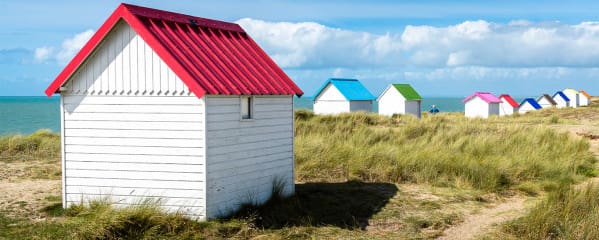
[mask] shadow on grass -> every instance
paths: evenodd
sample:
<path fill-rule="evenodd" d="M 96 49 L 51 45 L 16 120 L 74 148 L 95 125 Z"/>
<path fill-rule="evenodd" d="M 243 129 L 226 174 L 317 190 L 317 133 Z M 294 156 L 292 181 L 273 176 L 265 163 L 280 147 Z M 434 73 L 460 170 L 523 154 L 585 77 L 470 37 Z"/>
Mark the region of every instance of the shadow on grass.
<path fill-rule="evenodd" d="M 380 211 L 396 193 L 398 189 L 394 184 L 386 183 L 367 183 L 351 181 L 342 183 L 312 183 L 296 184 L 296 194 L 288 198 L 280 198 L 274 197 L 262 206 L 243 206 L 232 218 L 242 218 L 252 220 L 257 227 L 271 229 L 278 229 L 291 226 L 335 226 L 348 229 L 365 229 L 368 225 L 368 221 L 372 216 Z"/>

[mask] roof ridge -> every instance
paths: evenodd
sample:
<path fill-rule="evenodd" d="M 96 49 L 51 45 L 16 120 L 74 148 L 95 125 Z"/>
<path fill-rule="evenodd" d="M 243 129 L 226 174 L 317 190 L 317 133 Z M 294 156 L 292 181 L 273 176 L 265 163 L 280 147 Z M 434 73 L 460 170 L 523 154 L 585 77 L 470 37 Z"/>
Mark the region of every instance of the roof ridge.
<path fill-rule="evenodd" d="M 244 33 L 246 32 L 238 24 L 234 23 L 200 17 L 179 13 L 157 9 L 124 3 L 119 4 L 125 8 L 134 15 L 163 20 L 188 24 L 192 24 L 200 26 L 237 32 Z"/>
<path fill-rule="evenodd" d="M 331 81 L 359 81 L 358 79 L 352 78 L 329 78 L 326 80 Z"/>

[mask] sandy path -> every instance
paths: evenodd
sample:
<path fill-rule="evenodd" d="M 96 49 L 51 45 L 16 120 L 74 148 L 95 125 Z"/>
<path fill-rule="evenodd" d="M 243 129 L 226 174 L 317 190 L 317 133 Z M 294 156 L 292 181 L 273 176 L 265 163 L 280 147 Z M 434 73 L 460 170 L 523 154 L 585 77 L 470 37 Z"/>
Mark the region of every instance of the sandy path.
<path fill-rule="evenodd" d="M 439 237 L 438 239 L 448 240 L 455 239 L 472 239 L 481 234 L 486 232 L 498 224 L 515 218 L 525 213 L 526 208 L 524 203 L 525 203 L 526 198 L 519 196 L 516 196 L 509 198 L 505 201 L 489 208 L 484 209 L 480 212 L 472 215 L 467 216 L 465 220 L 460 224 L 445 231 L 443 236 Z"/>
<path fill-rule="evenodd" d="M 51 199 L 60 196 L 60 180 L 27 180 L 19 182 L 0 182 L 0 204 L 0 211 L 6 212 L 7 215 L 12 216 L 26 216 L 30 219 L 36 219 L 43 218 L 44 214 L 41 213 L 40 209 L 46 206 L 51 202 L 57 200 Z"/>
<path fill-rule="evenodd" d="M 488 232 L 494 227 L 502 223 L 516 218 L 525 214 L 526 207 L 525 202 L 526 198 L 521 196 L 515 196 L 505 200 L 505 201 L 489 208 L 484 209 L 478 213 L 466 216 L 465 220 L 460 224 L 447 229 L 439 239 L 447 240 L 454 239 L 472 239 L 483 234 Z M 599 139 L 592 139 L 588 135 L 588 133 L 594 133 L 597 129 L 586 126 L 574 125 L 576 126 L 566 126 L 561 129 L 566 129 L 574 135 L 587 138 L 590 143 L 590 151 L 594 153 L 599 159 Z M 585 186 L 589 184 L 599 183 L 599 177 L 594 177 L 576 185 L 579 187 Z"/>
<path fill-rule="evenodd" d="M 8 163 L 4 162 L 0 162 L 0 213 L 10 216 L 19 217 L 26 217 L 33 220 L 42 218 L 46 215 L 40 210 L 44 207 L 60 201 L 61 187 L 61 181 L 48 179 L 33 179 L 32 176 L 38 175 L 31 169 L 47 169 L 56 164 L 50 163 L 31 161 L 33 162 L 14 162 Z"/>

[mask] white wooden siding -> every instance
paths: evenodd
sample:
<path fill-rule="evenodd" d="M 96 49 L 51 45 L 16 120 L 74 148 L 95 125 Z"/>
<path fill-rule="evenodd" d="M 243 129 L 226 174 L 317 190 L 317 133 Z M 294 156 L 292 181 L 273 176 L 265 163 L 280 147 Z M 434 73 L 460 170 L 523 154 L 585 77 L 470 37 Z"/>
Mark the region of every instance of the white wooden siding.
<path fill-rule="evenodd" d="M 391 116 L 394 114 L 411 114 L 417 117 L 421 118 L 421 108 L 420 101 L 416 100 L 410 101 L 406 101 L 405 97 L 390 84 L 383 92 L 378 99 L 378 104 L 379 114 L 387 116 Z"/>
<path fill-rule="evenodd" d="M 579 107 L 580 105 L 580 99 L 579 94 L 572 91 L 564 90 L 563 93 L 570 99 L 569 106 L 575 108 Z"/>
<path fill-rule="evenodd" d="M 130 96 L 63 94 L 64 134 L 63 148 L 65 153 L 65 197 L 67 205 L 93 199 L 107 199 L 118 204 L 129 205 L 141 202 L 145 198 L 160 199 L 163 207 L 170 211 L 181 211 L 185 214 L 198 219 L 205 219 L 205 175 L 205 127 L 204 100 L 193 96 Z M 126 82 L 132 79 L 125 78 L 118 80 Z"/>
<path fill-rule="evenodd" d="M 558 94 L 556 94 L 553 98 L 553 100 L 557 103 L 556 107 L 558 108 L 562 108 L 570 106 L 569 105 L 569 101 L 567 101 L 562 97 Z"/>
<path fill-rule="evenodd" d="M 378 106 L 379 114 L 387 116 L 391 116 L 394 114 L 405 114 L 406 106 L 405 102 L 405 98 L 392 86 L 388 86 L 378 99 Z"/>
<path fill-rule="evenodd" d="M 69 79 L 65 85 L 66 89 L 62 93 L 89 95 L 141 96 L 172 96 L 191 95 L 190 91 L 180 79 L 137 33 L 127 24 L 123 21 L 119 21 L 98 47 Z"/>
<path fill-rule="evenodd" d="M 241 120 L 240 111 L 240 100 L 238 96 L 229 97 L 215 96 L 207 96 L 206 101 L 207 130 L 206 137 L 207 164 L 206 168 L 207 174 L 207 213 L 209 218 L 227 214 L 234 210 L 241 204 L 251 201 L 260 203 L 270 197 L 273 180 L 278 178 L 286 183 L 285 188 L 286 193 L 290 194 L 294 192 L 293 171 L 293 109 L 292 96 L 254 96 L 254 114 L 251 120 Z"/>
<path fill-rule="evenodd" d="M 486 102 L 477 96 L 475 96 L 465 103 L 465 116 L 468 117 L 473 118 L 477 117 L 484 118 L 488 118 L 490 114 L 491 110 L 490 108 L 490 104 Z M 499 110 L 497 105 L 497 115 Z"/>
<path fill-rule="evenodd" d="M 585 96 L 585 95 L 579 92 L 578 97 L 579 95 L 579 102 L 580 106 L 588 106 L 590 103 L 590 99 Z"/>
<path fill-rule="evenodd" d="M 548 99 L 543 96 L 541 96 L 541 97 L 537 99 L 537 101 L 542 108 L 547 108 L 555 106 L 548 100 Z"/>
<path fill-rule="evenodd" d="M 511 115 L 516 112 L 518 111 L 518 110 L 517 106 L 515 109 L 506 99 L 507 98 L 500 98 L 501 102 L 502 101 L 499 105 L 500 110 L 499 113 L 500 116 Z"/>
<path fill-rule="evenodd" d="M 100 198 L 106 198 L 118 205 L 128 205 L 140 202 L 145 198 L 159 198 L 167 210 L 181 211 L 190 216 L 205 219 L 205 131 L 204 99 L 198 99 L 144 41 L 124 22 L 120 21 L 87 59 L 67 81 L 61 97 L 63 151 L 64 205 Z"/>
<path fill-rule="evenodd" d="M 336 114 L 346 112 L 350 112 L 350 103 L 343 95 L 334 85 L 329 83 L 314 100 L 313 109 L 315 114 Z"/>
<path fill-rule="evenodd" d="M 530 111 L 533 111 L 538 110 L 532 106 L 528 101 L 527 101 L 523 103 L 519 108 L 518 112 L 522 114 Z"/>

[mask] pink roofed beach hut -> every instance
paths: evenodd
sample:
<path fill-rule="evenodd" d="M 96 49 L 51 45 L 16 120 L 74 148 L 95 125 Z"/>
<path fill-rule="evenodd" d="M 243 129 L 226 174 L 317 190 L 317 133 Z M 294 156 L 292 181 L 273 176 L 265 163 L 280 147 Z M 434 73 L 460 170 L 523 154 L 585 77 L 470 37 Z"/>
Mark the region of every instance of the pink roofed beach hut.
<path fill-rule="evenodd" d="M 499 98 L 488 92 L 475 92 L 461 101 L 465 104 L 465 116 L 472 118 L 476 117 L 487 118 L 491 115 L 499 115 L 499 104 L 503 102 Z"/>

